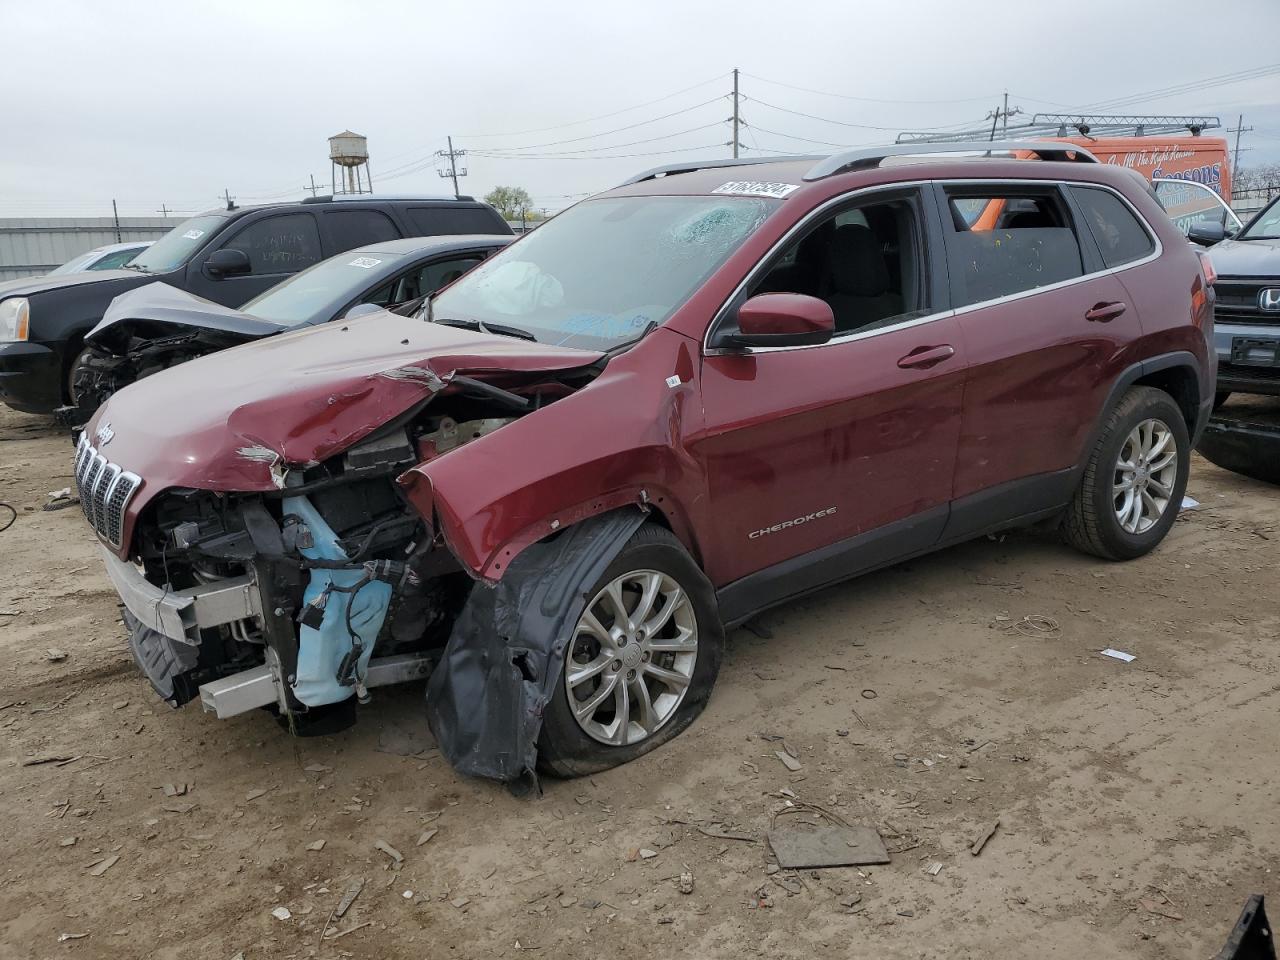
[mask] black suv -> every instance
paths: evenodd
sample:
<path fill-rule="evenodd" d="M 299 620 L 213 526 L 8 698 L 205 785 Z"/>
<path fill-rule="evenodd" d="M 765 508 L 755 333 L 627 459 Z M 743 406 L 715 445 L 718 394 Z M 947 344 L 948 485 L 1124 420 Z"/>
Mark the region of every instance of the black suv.
<path fill-rule="evenodd" d="M 404 237 L 468 234 L 512 234 L 497 210 L 471 198 L 350 197 L 320 197 L 297 202 L 209 211 L 183 222 L 134 259 L 125 269 L 19 279 L 0 284 L 0 401 L 20 411 L 49 414 L 74 401 L 72 375 L 85 338 L 117 295 L 144 284 L 160 281 L 222 305 L 237 307 L 302 269 L 350 249 Z"/>

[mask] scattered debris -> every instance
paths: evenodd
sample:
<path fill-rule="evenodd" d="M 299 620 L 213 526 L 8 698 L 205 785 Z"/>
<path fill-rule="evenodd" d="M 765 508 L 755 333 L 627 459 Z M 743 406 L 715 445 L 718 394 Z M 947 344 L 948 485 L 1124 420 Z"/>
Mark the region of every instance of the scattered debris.
<path fill-rule="evenodd" d="M 281 921 L 285 921 L 290 919 L 292 915 L 289 909 L 283 906 L 274 908 L 271 912 L 272 916 Z"/>
<path fill-rule="evenodd" d="M 1189 510 L 1194 510 L 1200 506 L 1200 502 L 1189 496 L 1184 495 L 1184 496 L 1180 505 L 1180 511 Z"/>
<path fill-rule="evenodd" d="M 333 913 L 333 917 L 342 918 L 359 895 L 363 888 L 364 884 L 363 878 L 358 878 L 353 880 L 340 900 Z"/>
<path fill-rule="evenodd" d="M 53 763 L 64 763 L 79 758 L 68 755 L 44 755 L 23 760 L 21 765 L 25 767 Z"/>
<path fill-rule="evenodd" d="M 750 834 L 745 833 L 710 829 L 699 826 L 694 828 L 700 833 L 710 838 L 734 840 L 740 841 L 755 842 L 757 838 Z"/>
<path fill-rule="evenodd" d="M 76 844 L 78 837 L 73 836 L 62 838 L 59 842 L 59 846 L 64 847 L 69 847 Z"/>
<path fill-rule="evenodd" d="M 163 784 L 163 791 L 166 797 L 176 797 L 185 795 L 188 791 L 188 785 L 184 783 L 176 785 L 170 784 Z"/>
<path fill-rule="evenodd" d="M 1140 907 L 1147 912 L 1154 914 L 1173 920 L 1180 921 L 1184 919 L 1183 915 L 1173 910 L 1167 905 L 1150 898 L 1141 898 L 1139 902 Z"/>
<path fill-rule="evenodd" d="M 862 895 L 858 893 L 854 893 L 843 897 L 839 900 L 839 904 L 846 908 L 851 908 L 862 902 Z"/>
<path fill-rule="evenodd" d="M 638 852 L 640 859 L 651 859 L 657 857 L 658 853 L 651 849 L 643 848 L 639 848 Z"/>
<path fill-rule="evenodd" d="M 890 857 L 877 831 L 872 827 L 842 824 L 835 825 L 798 827 L 785 826 L 772 828 L 767 835 L 780 867 L 787 869 L 802 869 L 890 863 Z"/>
<path fill-rule="evenodd" d="M 398 868 L 404 863 L 404 857 L 399 851 L 384 840 L 380 839 L 374 842 L 375 849 L 379 850 L 391 858 L 393 862 L 392 866 Z"/>
<path fill-rule="evenodd" d="M 790 772 L 798 772 L 801 768 L 801 764 L 794 756 L 783 750 L 777 750 L 775 755 Z"/>
<path fill-rule="evenodd" d="M 67 652 L 59 648 L 47 648 L 44 659 L 49 662 L 54 663 L 65 661 L 69 655 Z"/>
<path fill-rule="evenodd" d="M 678 883 L 679 893 L 687 895 L 693 893 L 694 883 L 694 877 L 691 871 L 685 870 L 680 875 Z"/>
<path fill-rule="evenodd" d="M 458 897 L 449 901 L 456 909 L 463 909 L 470 903 L 470 899 L 466 897 Z"/>
<path fill-rule="evenodd" d="M 981 836 L 977 838 L 971 846 L 970 851 L 973 856 L 979 855 L 985 846 L 995 834 L 1001 822 L 1000 818 L 997 818 L 991 825 Z"/>
<path fill-rule="evenodd" d="M 1123 661 L 1127 663 L 1132 661 L 1137 657 L 1129 653 L 1109 648 L 1101 651 L 1101 655 Z"/>
<path fill-rule="evenodd" d="M 248 791 L 245 795 L 245 801 L 248 802 L 255 800 L 265 795 L 269 790 L 262 788 L 256 788 Z"/>
<path fill-rule="evenodd" d="M 402 897 L 407 900 L 411 900 L 415 893 L 411 890 L 406 890 L 402 892 Z"/>
<path fill-rule="evenodd" d="M 421 846 L 427 843 L 439 832 L 439 828 L 433 828 L 425 830 L 421 833 L 416 842 L 415 846 Z"/>
<path fill-rule="evenodd" d="M 879 698 L 876 690 L 868 688 L 862 690 L 860 694 L 863 699 L 872 700 Z"/>
<path fill-rule="evenodd" d="M 89 874 L 94 877 L 101 877 L 113 866 L 121 859 L 119 855 L 112 855 L 98 862 L 90 869 Z"/>
<path fill-rule="evenodd" d="M 927 875 L 935 877 L 938 876 L 943 868 L 943 864 L 940 862 L 934 861 L 927 866 L 924 871 Z"/>
<path fill-rule="evenodd" d="M 314 773 L 322 773 L 331 772 L 333 768 L 330 766 L 318 763 L 312 763 L 303 768 L 305 772 Z"/>
<path fill-rule="evenodd" d="M 326 839 L 319 839 L 306 845 L 306 850 L 311 851 L 315 851 L 317 852 L 323 850 L 326 843 Z"/>
<path fill-rule="evenodd" d="M 58 942 L 63 942 L 87 938 L 89 935 L 86 933 L 64 933 L 59 934 Z"/>
<path fill-rule="evenodd" d="M 563 908 L 567 908 L 573 906 L 577 901 L 576 897 L 566 894 L 558 898 L 557 903 Z"/>

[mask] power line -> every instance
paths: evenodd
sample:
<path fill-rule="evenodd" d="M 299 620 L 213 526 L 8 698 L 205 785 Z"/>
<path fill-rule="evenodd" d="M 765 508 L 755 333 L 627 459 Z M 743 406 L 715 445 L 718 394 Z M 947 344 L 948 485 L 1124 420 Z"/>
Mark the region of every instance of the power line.
<path fill-rule="evenodd" d="M 650 124 L 684 114 L 724 99 L 722 95 L 688 107 L 646 120 L 640 121 L 607 131 L 561 140 L 537 144 L 520 145 L 512 147 L 492 146 L 485 149 L 507 151 L 533 150 L 596 139 Z"/>
<path fill-rule="evenodd" d="M 560 151 L 553 151 L 553 153 L 567 155 L 589 153 L 621 148 L 671 139 L 691 133 L 720 126 L 723 121 L 717 121 L 670 134 L 639 140 L 599 147 L 580 148 L 576 150 Z M 520 156 L 521 152 L 513 152 L 496 148 L 483 148 L 491 155 L 501 154 L 516 157 Z"/>
<path fill-rule="evenodd" d="M 799 86 L 765 78 L 758 75 L 743 72 L 743 76 L 769 84 L 807 93 L 828 96 L 853 101 L 894 105 L 907 104 L 932 105 L 965 103 L 974 102 L 989 102 L 992 95 L 977 97 L 953 99 L 925 100 L 897 99 L 884 99 L 864 97 L 842 94 Z"/>
<path fill-rule="evenodd" d="M 469 139 L 477 139 L 485 137 L 520 136 L 579 125 L 605 119 L 671 99 L 684 93 L 723 79 L 728 73 L 722 73 L 717 76 L 663 96 L 613 112 L 582 120 L 569 122 L 552 126 L 515 132 L 479 134 L 466 134 L 460 135 Z"/>
<path fill-rule="evenodd" d="M 516 155 L 494 154 L 477 149 L 470 151 L 471 155 L 493 159 L 512 160 L 563 160 L 567 161 L 582 160 L 617 159 L 667 155 L 673 153 L 689 152 L 701 150 L 707 150 L 730 145 L 726 142 L 712 144 L 650 152 L 618 155 L 576 156 L 522 154 Z"/>
<path fill-rule="evenodd" d="M 1078 109 L 1113 109 L 1190 92 L 1259 79 L 1280 73 L 1280 64 L 1269 65 L 1179 84 L 1097 102 Z"/>

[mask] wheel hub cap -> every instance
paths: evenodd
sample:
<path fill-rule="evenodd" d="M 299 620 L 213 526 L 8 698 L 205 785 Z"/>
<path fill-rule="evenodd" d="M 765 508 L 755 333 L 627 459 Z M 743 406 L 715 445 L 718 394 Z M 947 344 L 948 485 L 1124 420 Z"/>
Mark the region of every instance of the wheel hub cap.
<path fill-rule="evenodd" d="M 1123 443 L 1114 469 L 1113 486 L 1113 508 L 1123 530 L 1130 533 L 1144 533 L 1157 523 L 1167 510 L 1177 481 L 1178 451 L 1172 432 L 1164 422 L 1149 418 L 1135 426 Z"/>
<path fill-rule="evenodd" d="M 601 743 L 618 746 L 637 743 L 655 734 L 677 711 L 691 683 L 698 652 L 698 630 L 692 604 L 673 578 L 654 570 L 638 570 L 616 578 L 599 591 L 585 609 L 573 632 L 565 664 L 565 695 L 576 721 L 585 733 Z"/>

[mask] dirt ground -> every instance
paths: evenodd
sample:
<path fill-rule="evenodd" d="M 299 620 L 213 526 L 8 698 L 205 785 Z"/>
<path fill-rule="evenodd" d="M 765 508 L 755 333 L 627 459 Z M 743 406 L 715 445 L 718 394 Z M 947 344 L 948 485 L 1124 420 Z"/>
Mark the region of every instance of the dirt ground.
<path fill-rule="evenodd" d="M 685 735 L 635 763 L 586 780 L 545 783 L 541 799 L 515 799 L 500 785 L 459 778 L 433 749 L 421 715 L 421 687 L 377 692 L 354 729 L 332 738 L 292 740 L 262 711 L 221 723 L 191 705 L 176 712 L 159 702 L 130 660 L 95 542 L 77 509 L 42 512 L 48 492 L 70 484 L 71 445 L 43 419 L 0 411 L 0 494 L 20 515 L 0 537 L 0 957 L 295 958 L 575 957 L 982 958 L 1205 958 L 1221 947 L 1249 892 L 1273 893 L 1280 836 L 1275 733 L 1280 694 L 1277 601 L 1280 491 L 1195 461 L 1189 491 L 1203 506 L 1183 513 L 1160 550 L 1132 564 L 1108 564 L 1073 553 L 1049 536 L 1026 533 L 972 543 L 870 576 L 766 614 L 761 632 L 735 631 L 709 708 Z M 786 810 L 793 797 L 879 829 L 893 857 L 889 866 L 771 873 L 767 829 L 815 817 Z M 364 888 L 322 943 L 329 915 L 356 878 Z M 775 756 L 781 738 L 800 758 L 794 774 Z M 998 818 L 1000 827 L 978 856 L 969 848 Z M 399 869 L 374 845 L 382 840 L 404 855 Z M 1098 655 L 1108 646 L 1136 655 L 1128 664 Z M 682 871 L 695 877 L 691 894 L 678 890 Z"/>

